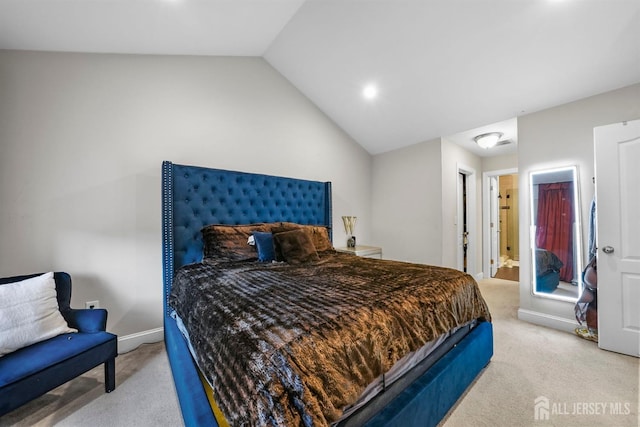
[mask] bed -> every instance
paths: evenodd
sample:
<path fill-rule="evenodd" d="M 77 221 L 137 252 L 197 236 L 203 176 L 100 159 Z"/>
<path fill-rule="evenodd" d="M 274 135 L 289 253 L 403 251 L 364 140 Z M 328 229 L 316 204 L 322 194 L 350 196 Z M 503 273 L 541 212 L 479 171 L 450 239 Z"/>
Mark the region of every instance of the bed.
<path fill-rule="evenodd" d="M 191 316 L 183 307 L 181 315 L 176 315 L 176 293 L 188 296 L 197 294 L 202 282 L 198 282 L 199 273 L 216 274 L 223 266 L 229 277 L 246 277 L 244 283 L 251 284 L 261 279 L 266 268 L 270 274 L 283 275 L 295 270 L 296 280 L 305 275 L 312 277 L 329 276 L 324 272 L 345 270 L 349 264 L 363 275 L 395 262 L 360 258 L 327 250 L 311 264 L 325 270 L 308 274 L 308 264 L 290 266 L 285 263 L 258 264 L 231 260 L 228 265 L 202 257 L 206 249 L 200 230 L 212 224 L 234 225 L 263 224 L 267 227 L 285 223 L 308 228 L 324 227 L 330 239 L 332 222 L 331 183 L 212 169 L 164 162 L 162 168 L 164 323 L 165 343 L 184 420 L 186 426 L 217 425 L 221 410 L 217 407 L 213 393 L 226 394 L 226 390 L 212 391 L 211 383 L 221 384 L 208 377 L 217 364 L 199 367 L 191 353 L 202 339 L 185 340 L 185 324 L 197 321 L 198 316 Z M 492 329 L 488 312 L 479 308 L 477 313 L 468 315 L 475 318 L 451 330 L 427 353 L 396 381 L 383 387 L 384 391 L 351 411 L 349 417 L 332 419 L 333 425 L 437 425 L 487 364 L 493 353 Z M 463 275 L 452 270 L 413 265 L 420 270 L 435 268 L 441 277 L 454 274 L 459 280 Z M 345 310 L 334 300 L 336 317 Z M 183 279 L 189 271 L 196 271 L 195 279 Z M 465 285 L 468 292 L 477 293 L 477 286 Z M 299 424 L 320 425 L 324 423 L 311 420 Z M 356 307 L 348 310 L 365 312 L 370 308 Z M 185 304 L 198 305 L 187 298 Z M 372 291 L 362 284 L 363 292 Z M 316 307 L 316 311 L 331 311 Z M 247 300 L 261 301 L 252 297 Z"/>

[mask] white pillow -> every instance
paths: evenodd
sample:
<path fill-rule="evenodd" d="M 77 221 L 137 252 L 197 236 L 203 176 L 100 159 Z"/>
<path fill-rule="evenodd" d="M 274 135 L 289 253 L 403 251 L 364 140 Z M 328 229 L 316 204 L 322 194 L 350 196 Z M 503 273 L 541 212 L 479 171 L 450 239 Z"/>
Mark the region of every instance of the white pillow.
<path fill-rule="evenodd" d="M 0 357 L 24 347 L 53 337 L 67 332 L 77 332 L 77 330 L 69 327 L 59 310 L 53 273 L 49 272 L 42 275 L 18 282 L 0 285 Z"/>

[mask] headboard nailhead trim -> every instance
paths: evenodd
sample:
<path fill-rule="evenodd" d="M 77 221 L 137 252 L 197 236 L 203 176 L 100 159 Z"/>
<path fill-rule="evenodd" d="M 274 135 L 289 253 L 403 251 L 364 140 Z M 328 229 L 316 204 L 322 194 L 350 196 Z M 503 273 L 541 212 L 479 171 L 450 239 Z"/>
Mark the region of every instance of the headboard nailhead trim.
<path fill-rule="evenodd" d="M 168 298 L 171 289 L 173 276 L 173 185 L 172 187 L 173 178 L 172 173 L 173 171 L 171 162 L 165 161 L 162 166 L 162 216 L 163 238 L 163 271 L 164 293 L 164 306 L 165 314 L 169 315 Z"/>

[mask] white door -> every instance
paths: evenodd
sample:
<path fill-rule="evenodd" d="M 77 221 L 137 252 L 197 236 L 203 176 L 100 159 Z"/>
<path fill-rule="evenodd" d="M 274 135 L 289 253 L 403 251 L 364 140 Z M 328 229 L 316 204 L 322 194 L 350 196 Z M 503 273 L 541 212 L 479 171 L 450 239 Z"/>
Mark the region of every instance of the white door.
<path fill-rule="evenodd" d="M 597 239 L 598 249 L 598 320 L 599 346 L 604 349 L 635 356 L 640 356 L 640 165 L 640 119 L 628 122 L 594 128 L 595 147 Z"/>
<path fill-rule="evenodd" d="M 499 176 L 494 176 L 490 178 L 490 247 L 490 277 L 494 277 L 497 273 L 497 270 L 500 266 L 500 232 L 499 209 L 499 201 L 498 197 L 499 193 Z"/>

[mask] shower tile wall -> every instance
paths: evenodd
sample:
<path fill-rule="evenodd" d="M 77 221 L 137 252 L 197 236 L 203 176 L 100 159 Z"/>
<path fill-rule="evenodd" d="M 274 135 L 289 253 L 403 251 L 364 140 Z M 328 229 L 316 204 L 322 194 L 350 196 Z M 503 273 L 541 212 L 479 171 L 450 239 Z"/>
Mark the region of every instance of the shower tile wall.
<path fill-rule="evenodd" d="M 518 179 L 517 175 L 506 175 L 499 177 L 500 199 L 499 198 L 500 213 L 500 252 L 501 256 L 505 256 L 512 260 L 519 261 L 519 235 L 518 196 Z"/>

